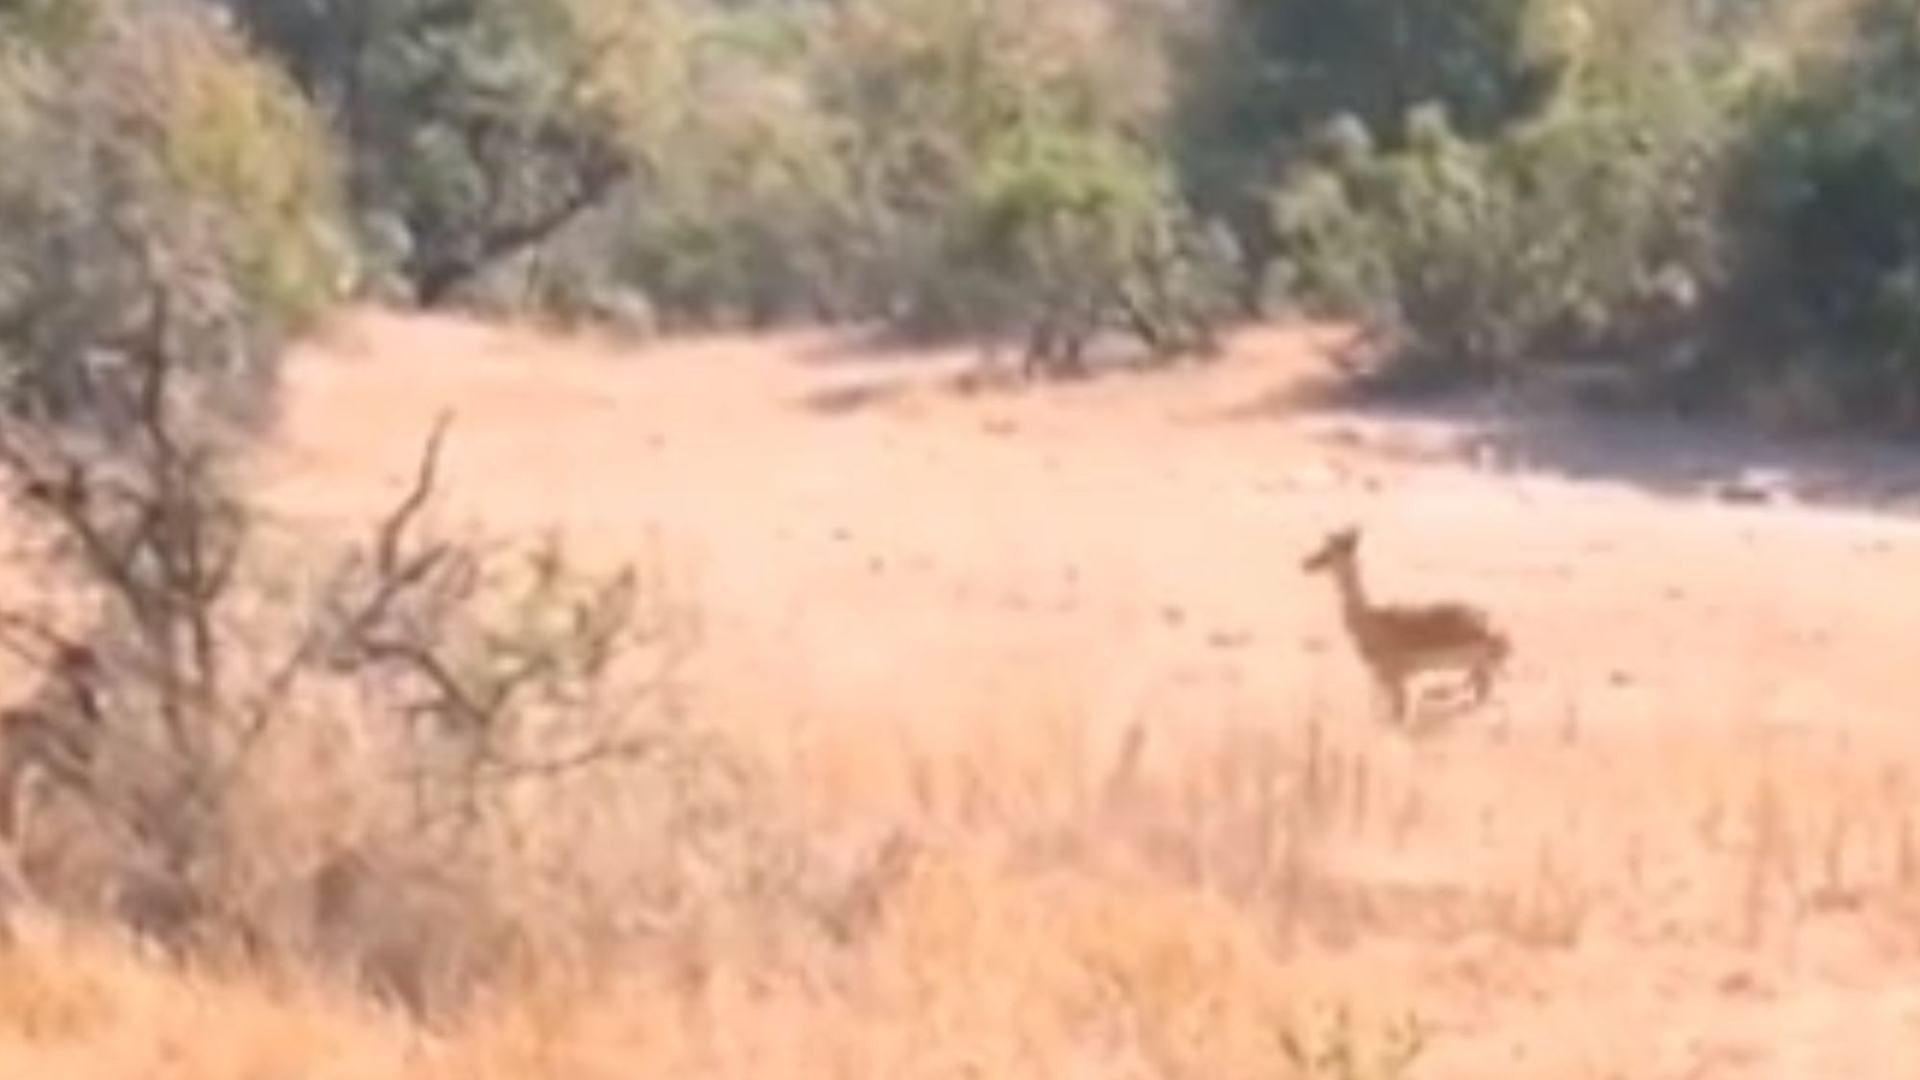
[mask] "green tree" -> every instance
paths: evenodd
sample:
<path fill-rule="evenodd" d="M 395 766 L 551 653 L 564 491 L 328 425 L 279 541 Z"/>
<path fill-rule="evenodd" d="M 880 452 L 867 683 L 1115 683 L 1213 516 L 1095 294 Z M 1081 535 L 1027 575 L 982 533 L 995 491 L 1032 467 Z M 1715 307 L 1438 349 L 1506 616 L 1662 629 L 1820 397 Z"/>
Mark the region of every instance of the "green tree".
<path fill-rule="evenodd" d="M 1031 358 L 1044 367 L 1074 368 L 1086 343 L 1101 326 L 1117 325 L 1165 354 L 1203 347 L 1215 311 L 1201 299 L 1217 268 L 1201 269 L 1202 232 L 1170 177 L 1161 138 L 1170 98 L 1161 17 L 1149 10 L 1098 0 L 1072 0 L 1040 9 L 1007 0 L 846 0 L 820 21 L 814 92 L 840 133 L 837 154 L 847 164 L 845 221 L 856 240 L 857 287 L 878 301 L 878 312 L 896 326 L 921 333 L 1022 329 Z"/>
<path fill-rule="evenodd" d="M 1743 47 L 1722 35 L 1726 22 L 1621 0 L 1599 9 L 1543 3 L 1533 12 L 1524 46 L 1542 70 L 1556 71 L 1551 91 L 1526 114 L 1480 136 L 1456 127 L 1438 104 L 1414 109 L 1397 140 L 1378 139 L 1362 119 L 1346 115 L 1303 141 L 1285 165 L 1269 202 L 1271 242 L 1293 298 L 1338 314 L 1358 314 L 1389 334 L 1400 370 L 1431 374 L 1508 373 L 1537 358 L 1592 350 L 1658 355 L 1645 346 L 1695 334 L 1706 302 L 1725 283 L 1729 239 L 1718 193 L 1747 89 Z"/>
<path fill-rule="evenodd" d="M 1535 4 L 1527 0 L 1218 0 L 1210 20 L 1183 39 L 1183 69 L 1189 71 L 1177 126 L 1177 151 L 1189 189 L 1202 207 L 1232 221 L 1250 262 L 1244 304 L 1259 306 L 1261 274 L 1278 252 L 1266 208 L 1266 191 L 1313 136 L 1340 117 L 1352 117 L 1389 149 L 1402 145 L 1412 109 L 1436 104 L 1464 136 L 1478 138 L 1533 110 L 1552 85 L 1554 70 L 1529 51 Z"/>
<path fill-rule="evenodd" d="M 954 228 L 948 262 L 960 287 L 951 291 L 977 321 L 1023 327 L 1028 369 L 1070 374 L 1081 371 L 1086 348 L 1103 328 L 1112 327 L 1134 336 L 1156 356 L 1212 353 L 1212 327 L 1222 314 L 1220 279 L 1227 253 L 1208 248 L 1209 238 L 1184 209 L 1169 170 L 1145 148 L 1110 136 L 1069 130 L 1025 128 L 1010 132 L 990 152 Z"/>
<path fill-rule="evenodd" d="M 654 90 L 654 97 L 679 97 L 689 104 L 661 123 L 651 124 L 654 166 L 645 183 L 631 187 L 597 241 L 578 230 L 586 276 L 602 275 L 646 293 L 668 320 L 701 324 L 741 322 L 761 325 L 786 317 L 830 318 L 867 313 L 858 269 L 865 252 L 852 211 L 854 162 L 843 153 L 843 125 L 819 101 L 812 68 L 823 12 L 784 5 L 749 5 L 703 11 L 682 21 L 678 65 L 671 90 Z"/>
<path fill-rule="evenodd" d="M 1739 272 L 1723 302 L 1731 315 L 1720 374 L 1737 385 L 1793 384 L 1800 387 L 1799 411 L 1862 419 L 1911 429 L 1920 425 L 1920 7 L 1910 0 L 1868 0 L 1852 7 L 1836 42 L 1764 86 L 1729 182 L 1729 216 L 1738 229 Z"/>
<path fill-rule="evenodd" d="M 307 94 L 334 115 L 350 159 L 350 188 L 368 244 L 429 305 L 444 302 L 484 272 L 548 240 L 579 215 L 608 201 L 641 169 L 643 141 L 634 137 L 621 65 L 644 65 L 655 5 L 571 0 L 226 0 L 254 36 L 284 62 Z"/>

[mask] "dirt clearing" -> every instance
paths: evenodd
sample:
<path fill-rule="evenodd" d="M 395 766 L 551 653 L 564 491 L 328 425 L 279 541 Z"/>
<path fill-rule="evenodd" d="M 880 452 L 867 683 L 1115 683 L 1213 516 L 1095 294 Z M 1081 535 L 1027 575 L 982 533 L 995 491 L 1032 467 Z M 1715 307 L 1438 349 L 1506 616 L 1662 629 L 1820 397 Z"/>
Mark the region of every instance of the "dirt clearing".
<path fill-rule="evenodd" d="M 1920 863 L 1912 833 L 1920 755 L 1920 525 L 1890 513 L 1792 504 L 1735 505 L 1699 492 L 1758 452 L 1654 424 L 1523 429 L 1472 410 L 1423 416 L 1310 405 L 1334 334 L 1289 329 L 1242 336 L 1224 364 L 1023 393 L 955 389 L 969 355 L 888 355 L 815 334 L 708 339 L 626 351 L 443 320 L 360 314 L 296 359 L 285 431 L 262 477 L 276 511 L 321 530 L 359 521 L 400 487 L 434 415 L 453 409 L 445 514 L 501 533 L 557 526 L 582 548 L 614 558 L 656 555 L 702 608 L 694 707 L 739 732 L 782 778 L 792 817 L 828 831 L 899 822 L 931 835 L 1005 834 L 1100 805 L 1119 829 L 1183 838 L 1164 856 L 1182 901 L 1133 910 L 1136 926 L 1181 939 L 1181 912 L 1226 910 L 1290 980 L 1418 1017 L 1427 1034 L 1415 1077 L 1909 1077 L 1920 1038 Z M 1513 637 L 1516 658 L 1494 704 L 1415 739 L 1384 727 L 1341 630 L 1332 591 L 1298 564 L 1326 531 L 1351 521 L 1365 527 L 1364 571 L 1379 598 L 1463 598 L 1486 606 Z M 1887 450 L 1848 451 L 1788 461 L 1821 497 L 1899 489 L 1907 461 Z M 931 872 L 902 888 L 886 948 L 923 949 L 913 921 L 975 892 L 933 893 Z M 994 955 L 943 939 L 995 986 Z M 1063 1059 L 1001 1057 L 1003 1068 L 1058 1073 Z M 982 902 L 976 934 L 1026 908 Z M 909 1039 L 872 1061 L 911 1069 Z M 800 1010 L 779 1022 L 810 1030 L 822 1014 Z"/>

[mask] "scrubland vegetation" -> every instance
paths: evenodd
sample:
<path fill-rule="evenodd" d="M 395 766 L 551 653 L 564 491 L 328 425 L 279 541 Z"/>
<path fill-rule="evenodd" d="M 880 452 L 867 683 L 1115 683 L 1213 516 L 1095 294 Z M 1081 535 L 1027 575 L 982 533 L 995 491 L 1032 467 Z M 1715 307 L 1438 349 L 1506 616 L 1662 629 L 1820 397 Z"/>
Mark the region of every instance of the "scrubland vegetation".
<path fill-rule="evenodd" d="M 1867 721 L 1867 735 L 1759 750 L 1749 721 L 1807 718 L 1734 677 L 1674 703 L 1608 705 L 1636 677 L 1617 667 L 1573 686 L 1576 653 L 1611 655 L 1524 581 L 1506 592 L 1530 668 L 1462 751 L 1383 734 L 1358 700 L 1302 691 L 1332 640 L 1304 632 L 1320 595 L 1291 577 L 1298 555 L 1220 538 L 1235 521 L 1305 548 L 1316 521 L 1352 495 L 1356 455 L 1329 457 L 1338 481 L 1273 478 L 1279 462 L 1327 455 L 1313 442 L 1190 431 L 1244 413 L 1266 325 L 1307 320 L 1355 329 L 1340 364 L 1345 392 L 1523 387 L 1598 372 L 1605 401 L 1634 413 L 1904 439 L 1920 426 L 1920 5 L 1909 0 L 0 0 L 0 1064 L 9 1076 L 1672 1076 L 1775 1057 L 1646 1035 L 1669 999 L 1618 995 L 1628 1027 L 1588 1047 L 1577 1016 L 1487 1019 L 1513 1001 L 1575 1001 L 1610 964 L 1678 948 L 1677 981 L 1745 1002 L 1791 991 L 1802 946 L 1844 932 L 1904 957 L 1913 949 L 1917 887 L 1905 769 L 1913 747 Z M 1012 351 L 1030 394 L 1016 404 L 925 394 L 930 381 L 822 397 L 817 372 L 835 358 L 960 348 L 970 370 Z M 1241 612 L 1184 658 L 1234 693 L 1117 702 L 1163 658 L 1132 638 Z M 385 485 L 359 477 L 323 512 L 288 447 L 336 456 L 347 436 L 301 434 L 364 411 Z M 1839 605 L 1817 627 L 1728 616 L 1714 632 L 1775 625 L 1793 644 L 1746 641 L 1784 667 L 1824 653 L 1833 627 L 1899 629 Z M 1030 650 L 944 670 L 941 649 L 913 650 L 930 596 L 995 646 Z M 1526 1027 L 1592 1054 L 1502 1059 L 1461 1051 L 1462 1032 Z M 1001 592 L 991 617 L 964 610 L 974 587 L 939 580 L 936 534 L 992 539 L 998 555 L 939 549 Z M 1805 677 L 1815 704 L 1897 709 L 1911 685 Z M 1252 566 L 1266 597 L 1168 534 L 1179 508 Z M 515 478 L 543 453 L 599 484 L 589 512 L 527 512 L 574 489 L 551 476 Z M 674 553 L 703 536 L 752 588 L 701 585 Z M 909 657 L 917 672 L 865 703 L 820 688 Z M 857 550 L 866 624 L 816 622 Z M 1202 599 L 1177 603 L 1087 579 L 1136 572 Z M 1083 382 L 1108 369 L 1194 365 L 1189 381 Z M 782 517 L 780 507 L 830 505 L 873 531 Z M 1100 676 L 1056 699 L 1074 640 Z M 1296 516 L 1283 524 L 1214 493 L 1249 488 Z M 359 388 L 338 401 L 302 381 L 303 363 Z M 400 344 L 359 350 L 327 335 L 351 327 Z M 1481 553 L 1525 519 L 1517 510 L 1466 546 Z"/>

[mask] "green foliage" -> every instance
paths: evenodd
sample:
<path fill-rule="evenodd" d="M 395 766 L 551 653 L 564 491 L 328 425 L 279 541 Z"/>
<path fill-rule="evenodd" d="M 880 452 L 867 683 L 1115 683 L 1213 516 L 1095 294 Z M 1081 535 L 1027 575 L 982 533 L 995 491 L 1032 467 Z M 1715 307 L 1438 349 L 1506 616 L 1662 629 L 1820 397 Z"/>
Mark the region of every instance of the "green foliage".
<path fill-rule="evenodd" d="M 1435 112 L 1417 114 L 1405 150 L 1384 154 L 1372 151 L 1352 120 L 1329 134 L 1320 153 L 1298 166 L 1273 196 L 1274 227 L 1293 289 L 1311 304 L 1336 311 L 1355 311 L 1406 336 L 1405 362 L 1442 371 L 1503 371 L 1544 349 L 1588 348 L 1628 339 L 1662 315 L 1691 306 L 1717 272 L 1717 236 L 1711 211 L 1712 135 L 1692 128 L 1679 110 L 1653 116 L 1585 104 L 1558 110 L 1486 144 L 1463 139 Z"/>
<path fill-rule="evenodd" d="M 1846 44 L 1789 84 L 1771 86 L 1747 132 L 1731 193 L 1731 217 L 1741 225 L 1741 274 L 1731 301 L 1748 333 L 1735 335 L 1741 361 L 1721 373 L 1736 384 L 1797 383 L 1815 399 L 1799 402 L 1801 413 L 1860 416 L 1910 429 L 1920 424 L 1920 228 L 1920 41 L 1920 6 L 1906 0 L 1874 0 L 1857 11 Z M 1767 351 L 1750 348 L 1763 340 Z"/>
<path fill-rule="evenodd" d="M 1507 374 L 1578 351 L 1630 358 L 1662 380 L 1667 356 L 1705 358 L 1675 390 L 1709 390 L 1787 421 L 1871 419 L 1910 428 L 1920 419 L 1920 236 L 1904 224 L 1920 218 L 1920 74 L 1920 7 L 1908 0 L 1793 0 L 1685 5 L 1629 0 L 1590 3 L 1532 0 L 1520 5 L 1462 5 L 1455 16 L 1498 31 L 1457 39 L 1435 24 L 1421 37 L 1435 57 L 1406 57 L 1406 71 L 1369 77 L 1353 58 L 1362 47 L 1383 58 L 1381 29 L 1424 10 L 1418 4 L 1372 14 L 1372 30 L 1328 20 L 1321 46 L 1269 33 L 1312 4 L 1229 5 L 1230 44 L 1250 66 L 1199 80 L 1196 125 L 1184 133 L 1190 182 L 1212 206 L 1253 198 L 1262 212 L 1239 231 L 1276 270 L 1264 285 L 1307 311 L 1359 316 L 1390 334 L 1395 371 L 1418 375 Z M 1258 151 L 1224 187 L 1206 139 L 1224 130 Z M 1456 80 L 1443 56 L 1466 39 L 1503 58 Z"/>
<path fill-rule="evenodd" d="M 1073 368 L 1094 334 L 1110 322 L 1162 355 L 1209 351 L 1211 326 L 1222 315 L 1222 253 L 1210 249 L 1180 201 L 1171 175 L 1148 151 L 1121 139 L 1072 130 L 1018 129 L 992 148 L 954 226 L 942 266 L 947 269 L 940 297 L 963 309 L 950 316 L 963 323 L 1026 326 L 1030 361 Z"/>
<path fill-rule="evenodd" d="M 1217 25 L 1198 45 L 1206 64 L 1194 89 L 1191 136 L 1215 143 L 1195 150 L 1232 156 L 1244 148 L 1258 152 L 1295 142 L 1337 115 L 1349 114 L 1397 144 L 1411 110 L 1428 103 L 1441 105 L 1471 135 L 1487 134 L 1529 109 L 1551 72 L 1528 47 L 1537 4 L 1524 0 L 1225 0 Z"/>
<path fill-rule="evenodd" d="M 680 7 L 672 55 L 630 69 L 618 96 L 645 128 L 653 167 L 606 210 L 561 236 L 538 274 L 543 295 L 571 306 L 608 291 L 643 293 L 670 324 L 761 323 L 792 317 L 870 319 L 913 334 L 973 333 L 1057 321 L 1077 340 L 1102 322 L 1128 327 L 1158 349 L 1182 351 L 1204 319 L 1195 235 L 1155 133 L 1165 101 L 1156 39 L 1103 0 L 1072 0 L 1040 10 L 1010 0 L 848 0 L 813 6 Z"/>
<path fill-rule="evenodd" d="M 1231 220 L 1251 262 L 1245 304 L 1259 307 L 1262 274 L 1276 253 L 1266 195 L 1287 165 L 1329 125 L 1348 117 L 1392 149 L 1404 143 L 1410 114 L 1420 106 L 1438 106 L 1469 139 L 1488 135 L 1531 110 L 1552 83 L 1555 68 L 1532 49 L 1537 2 L 1530 0 L 1221 0 L 1215 20 L 1182 39 L 1180 54 L 1190 72 L 1173 139 L 1188 188 L 1205 209 Z"/>
<path fill-rule="evenodd" d="M 1280 269 L 1277 284 L 1310 310 L 1359 314 L 1396 339 L 1398 369 L 1416 375 L 1509 374 L 1541 356 L 1643 344 L 1672 335 L 1723 281 L 1726 243 L 1717 197 L 1737 96 L 1723 60 L 1672 28 L 1638 43 L 1628 33 L 1602 34 L 1589 22 L 1580 33 L 1537 24 L 1531 49 L 1561 73 L 1557 87 L 1535 112 L 1479 139 L 1457 131 L 1437 105 L 1413 109 L 1402 135 L 1382 150 L 1360 119 L 1343 116 L 1304 142 L 1271 194 L 1269 225 Z"/>
<path fill-rule="evenodd" d="M 1101 3 L 1077 0 L 1041 9 L 1004 0 L 849 0 L 820 23 L 815 82 L 819 102 L 840 130 L 837 152 L 847 166 L 850 225 L 868 255 L 857 282 L 911 327 L 940 331 L 963 321 L 972 303 L 948 298 L 947 290 L 974 291 L 964 278 L 993 257 L 1018 258 L 997 236 L 968 236 L 973 228 L 1026 228 L 1005 218 L 1029 212 L 1033 201 L 1071 192 L 1036 189 L 1071 172 L 1099 183 L 1149 182 L 1157 163 L 1126 160 L 1116 147 L 1130 132 L 1149 126 L 1159 105 L 1152 52 L 1141 50 Z M 1117 179 L 1130 168 L 1135 178 Z"/>
<path fill-rule="evenodd" d="M 423 303 L 444 301 L 494 267 L 545 241 L 580 214 L 610 199 L 640 163 L 626 81 L 611 69 L 645 53 L 651 7 L 592 0 L 393 0 L 375 5 L 352 0 L 262 0 L 231 5 L 259 41 L 281 58 L 310 96 L 336 114 L 350 158 L 352 191 L 362 225 L 388 274 L 397 274 Z"/>
<path fill-rule="evenodd" d="M 55 48 L 70 47 L 82 40 L 95 24 L 99 5 L 92 0 L 0 0 L 0 41 L 24 42 L 35 48 Z"/>
<path fill-rule="evenodd" d="M 313 215 L 332 196 L 311 113 L 227 40 L 170 62 L 98 52 L 109 25 L 224 7 L 335 126 L 367 291 L 671 327 L 825 319 L 870 321 L 905 333 L 1024 336 L 1030 361 L 1070 368 L 1094 341 L 1122 334 L 1160 355 L 1202 351 L 1225 316 L 1289 308 L 1368 321 L 1393 339 L 1402 372 L 1501 377 L 1573 352 L 1652 360 L 1707 356 L 1724 392 L 1790 382 L 1834 413 L 1920 423 L 1920 244 L 1903 225 L 1919 209 L 1920 13 L 1911 0 L 1082 0 L 389 0 L 0 1 L 9 75 L 0 117 L 11 158 L 35 163 L 2 179 L 14 222 L 63 221 L 70 247 L 34 257 L 78 267 L 80 246 L 111 247 L 110 216 L 78 209 L 109 195 L 76 168 L 98 98 L 166 105 L 137 123 L 171 132 L 147 171 L 167 179 L 168 207 L 225 205 L 205 250 L 234 271 L 236 305 L 295 315 L 322 299 L 340 269 Z M 73 328 L 103 320 L 25 298 L 41 289 L 19 270 L 0 284 Z"/>
<path fill-rule="evenodd" d="M 318 311 L 332 296 L 343 263 L 328 219 L 337 206 L 336 175 L 321 125 L 278 71 L 242 55 L 233 41 L 209 35 L 187 35 L 170 57 L 163 125 L 169 136 L 161 149 L 169 177 L 179 193 L 201 205 L 222 207 L 231 218 L 220 235 L 224 259 L 236 270 L 249 308 L 298 322 Z"/>
<path fill-rule="evenodd" d="M 817 19 L 785 8 L 748 8 L 738 12 L 713 12 L 686 22 L 678 92 L 697 105 L 656 130 L 656 167 L 619 207 L 622 224 L 605 258 L 609 274 L 651 296 L 666 316 L 684 323 L 765 323 L 779 318 L 831 316 L 859 311 L 863 297 L 855 281 L 860 257 L 850 189 L 852 164 L 841 150 L 841 124 L 818 102 L 810 66 Z"/>
<path fill-rule="evenodd" d="M 196 369 L 231 376 L 223 385 L 260 387 L 272 373 L 278 339 L 318 312 L 331 297 L 342 269 L 343 250 L 334 229 L 332 173 L 321 127 L 271 69 L 260 64 L 199 8 L 108 4 L 76 35 L 13 51 L 0 60 L 0 157 L 10 164 L 0 176 L 0 360 L 12 405 L 100 419 L 137 384 L 149 349 L 187 353 Z"/>

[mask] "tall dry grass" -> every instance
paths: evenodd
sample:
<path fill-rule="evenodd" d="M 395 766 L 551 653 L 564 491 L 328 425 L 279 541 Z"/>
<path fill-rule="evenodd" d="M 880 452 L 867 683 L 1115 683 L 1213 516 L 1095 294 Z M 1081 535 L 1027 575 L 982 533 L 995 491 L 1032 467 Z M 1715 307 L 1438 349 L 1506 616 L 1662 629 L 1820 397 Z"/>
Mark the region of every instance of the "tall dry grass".
<path fill-rule="evenodd" d="M 727 877 L 645 931 L 569 937 L 492 983 L 463 1013 L 430 1031 L 327 982 L 324 964 L 175 968 L 121 940 L 54 923 L 32 923 L 0 957 L 0 1071 L 19 1076 L 694 1077 L 1040 1076 L 1375 1077 L 1413 1075 L 1471 1027 L 1473 1008 L 1557 992 L 1551 974 L 1579 957 L 1668 947 L 1707 951 L 1762 972 L 1782 948 L 1803 948 L 1840 917 L 1893 937 L 1920 930 L 1920 901 L 1904 777 L 1880 755 L 1788 737 L 1762 751 L 1714 732 L 1601 743 L 1570 729 L 1497 741 L 1481 730 L 1419 745 L 1332 721 L 1185 729 L 1149 724 L 1107 741 L 1064 720 L 1006 719 L 939 739 L 879 742 L 856 730 L 822 737 L 802 760 L 755 762 L 756 800 L 737 805 L 736 847 L 705 852 L 710 871 Z M 660 908 L 658 897 L 574 894 L 552 909 L 575 930 Z M 820 789 L 812 766 L 831 760 L 839 777 L 885 771 L 903 782 Z M 620 862 L 619 836 L 602 832 L 572 857 Z M 504 902 L 553 884 L 528 879 L 495 882 Z M 1480 784 L 1489 763 L 1511 773 L 1498 791 Z"/>

